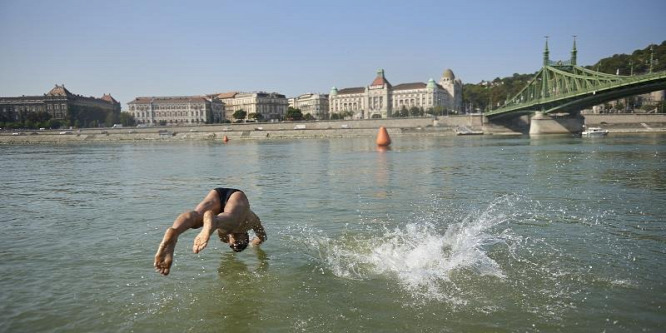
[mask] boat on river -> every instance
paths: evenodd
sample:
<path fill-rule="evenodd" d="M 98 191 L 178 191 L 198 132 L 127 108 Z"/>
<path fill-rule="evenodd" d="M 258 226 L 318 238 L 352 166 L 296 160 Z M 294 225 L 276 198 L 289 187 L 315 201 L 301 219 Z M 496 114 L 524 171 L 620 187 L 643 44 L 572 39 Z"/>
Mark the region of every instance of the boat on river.
<path fill-rule="evenodd" d="M 606 136 L 609 132 L 608 130 L 600 128 L 601 127 L 589 127 L 581 133 L 582 137 L 601 137 Z"/>

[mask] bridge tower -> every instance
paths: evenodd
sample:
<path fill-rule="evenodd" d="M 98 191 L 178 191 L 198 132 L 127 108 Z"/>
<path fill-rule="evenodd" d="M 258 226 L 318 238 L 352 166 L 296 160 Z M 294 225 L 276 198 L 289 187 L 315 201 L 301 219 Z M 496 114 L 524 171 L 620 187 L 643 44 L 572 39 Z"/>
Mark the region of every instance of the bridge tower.
<path fill-rule="evenodd" d="M 571 59 L 570 61 L 572 66 L 576 66 L 577 64 L 577 58 L 576 39 L 577 35 L 573 35 L 573 48 L 571 52 Z"/>
<path fill-rule="evenodd" d="M 544 71 L 544 75 L 542 81 L 542 96 L 547 97 L 548 95 L 548 84 L 550 80 L 548 71 Z M 543 53 L 543 68 L 547 68 L 550 64 L 549 54 L 548 43 L 548 36 L 545 36 L 546 40 L 545 45 L 545 49 Z"/>
<path fill-rule="evenodd" d="M 529 135 L 554 134 L 568 134 L 582 131 L 584 120 L 580 114 L 571 114 L 567 117 L 562 117 L 554 118 L 546 113 L 547 108 L 547 104 L 542 104 L 539 110 L 534 113 L 530 120 Z M 570 61 L 551 61 L 549 57 L 548 36 L 545 36 L 546 40 L 543 55 L 543 63 L 541 81 L 541 98 L 545 99 L 551 97 L 551 92 L 556 95 L 559 87 L 557 80 L 556 74 L 547 69 L 551 67 L 567 71 L 573 70 L 576 66 L 577 59 L 576 36 L 574 35 Z"/>

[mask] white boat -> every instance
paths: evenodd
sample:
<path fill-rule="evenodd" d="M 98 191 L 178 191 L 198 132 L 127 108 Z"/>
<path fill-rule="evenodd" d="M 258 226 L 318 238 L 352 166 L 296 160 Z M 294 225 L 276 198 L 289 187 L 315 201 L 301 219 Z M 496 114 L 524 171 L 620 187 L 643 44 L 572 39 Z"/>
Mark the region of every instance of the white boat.
<path fill-rule="evenodd" d="M 583 138 L 584 137 L 601 137 L 606 136 L 609 132 L 608 130 L 600 128 L 601 127 L 589 127 L 581 133 Z"/>

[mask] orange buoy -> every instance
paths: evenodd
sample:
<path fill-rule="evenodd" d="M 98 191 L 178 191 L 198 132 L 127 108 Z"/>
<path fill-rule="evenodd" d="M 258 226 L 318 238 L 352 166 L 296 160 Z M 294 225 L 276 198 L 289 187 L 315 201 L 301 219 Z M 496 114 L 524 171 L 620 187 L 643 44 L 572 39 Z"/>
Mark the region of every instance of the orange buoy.
<path fill-rule="evenodd" d="M 229 141 L 228 137 L 225 135 L 223 138 L 223 142 L 226 143 Z"/>
<path fill-rule="evenodd" d="M 378 136 L 377 134 L 376 144 L 381 147 L 385 147 L 390 145 L 391 144 L 391 140 L 387 131 L 385 127 L 381 126 L 379 129 Z"/>

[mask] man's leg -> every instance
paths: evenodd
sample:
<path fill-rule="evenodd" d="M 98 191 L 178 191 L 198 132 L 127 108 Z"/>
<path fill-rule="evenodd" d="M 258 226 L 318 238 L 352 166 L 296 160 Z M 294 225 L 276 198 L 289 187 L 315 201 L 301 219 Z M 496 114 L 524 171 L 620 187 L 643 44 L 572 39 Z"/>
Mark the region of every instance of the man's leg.
<path fill-rule="evenodd" d="M 203 224 L 203 216 L 205 211 L 219 211 L 221 206 L 217 192 L 212 190 L 194 210 L 180 214 L 175 220 L 172 227 L 168 228 L 166 232 L 155 256 L 154 266 L 157 271 L 164 275 L 168 275 L 173 261 L 173 256 L 178 237 L 182 233 L 189 229 L 196 228 L 200 228 Z"/>
<path fill-rule="evenodd" d="M 193 252 L 198 253 L 206 247 L 212 233 L 217 229 L 221 229 L 223 233 L 231 233 L 240 226 L 240 224 L 246 220 L 250 211 L 249 201 L 243 192 L 239 191 L 232 194 L 225 205 L 224 211 L 216 215 L 213 211 L 206 211 L 203 216 L 203 228 L 194 240 Z"/>

